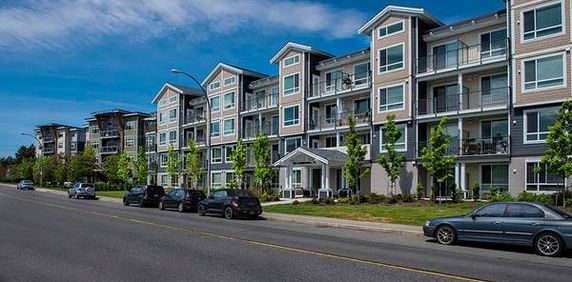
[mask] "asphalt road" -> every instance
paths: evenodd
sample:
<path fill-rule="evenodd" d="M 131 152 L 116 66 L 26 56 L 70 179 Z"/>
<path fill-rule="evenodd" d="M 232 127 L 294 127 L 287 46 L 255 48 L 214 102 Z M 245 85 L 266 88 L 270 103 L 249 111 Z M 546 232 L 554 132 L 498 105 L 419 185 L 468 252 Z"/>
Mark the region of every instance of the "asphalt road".
<path fill-rule="evenodd" d="M 484 280 L 507 281 L 570 281 L 572 274 L 572 256 L 557 258 L 540 257 L 527 250 L 507 247 L 474 245 L 442 246 L 418 236 L 351 230 L 264 220 L 228 220 L 218 217 L 201 217 L 191 213 L 181 214 L 175 211 L 163 211 L 153 208 L 124 207 L 119 204 L 101 201 L 68 199 L 59 195 L 30 191 L 18 191 L 14 188 L 0 186 L 0 281 L 252 281 L 451 281 Z"/>

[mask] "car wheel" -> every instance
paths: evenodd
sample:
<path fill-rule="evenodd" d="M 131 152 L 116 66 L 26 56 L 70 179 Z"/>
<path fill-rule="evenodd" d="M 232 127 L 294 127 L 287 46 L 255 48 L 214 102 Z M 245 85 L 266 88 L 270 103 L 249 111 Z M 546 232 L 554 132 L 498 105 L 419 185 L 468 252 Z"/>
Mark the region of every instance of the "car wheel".
<path fill-rule="evenodd" d="M 160 210 L 164 210 L 164 205 L 162 201 L 160 201 L 158 205 L 158 207 Z"/>
<path fill-rule="evenodd" d="M 177 208 L 180 213 L 186 212 L 185 211 L 184 205 L 181 201 L 178 205 L 178 208 Z"/>
<path fill-rule="evenodd" d="M 143 199 L 141 198 L 140 197 L 138 204 L 139 207 L 144 207 L 145 206 L 144 203 Z"/>
<path fill-rule="evenodd" d="M 438 242 L 443 245 L 451 245 L 455 243 L 457 239 L 457 235 L 456 232 L 452 226 L 448 225 L 443 225 L 439 227 L 438 227 L 436 231 L 436 237 Z"/>
<path fill-rule="evenodd" d="M 123 200 L 123 205 L 125 206 L 129 206 L 129 201 L 128 203 L 127 198 L 124 197 Z"/>
<path fill-rule="evenodd" d="M 75 196 L 77 201 L 78 199 L 79 201 L 80 196 L 78 195 Z"/>
<path fill-rule="evenodd" d="M 199 205 L 197 208 L 198 215 L 201 216 L 205 216 L 206 214 L 206 207 L 203 205 Z"/>
<path fill-rule="evenodd" d="M 534 247 L 537 253 L 538 254 L 544 256 L 552 256 L 552 257 L 560 255 L 562 251 L 563 247 L 563 243 L 559 236 L 553 233 L 548 232 L 540 235 L 535 239 L 534 243 Z"/>
<path fill-rule="evenodd" d="M 232 219 L 234 217 L 234 213 L 232 208 L 231 207 L 227 207 L 224 209 L 224 213 L 223 213 L 225 218 L 228 219 Z"/>
<path fill-rule="evenodd" d="M 72 195 L 70 194 L 68 194 L 68 198 L 72 198 Z"/>

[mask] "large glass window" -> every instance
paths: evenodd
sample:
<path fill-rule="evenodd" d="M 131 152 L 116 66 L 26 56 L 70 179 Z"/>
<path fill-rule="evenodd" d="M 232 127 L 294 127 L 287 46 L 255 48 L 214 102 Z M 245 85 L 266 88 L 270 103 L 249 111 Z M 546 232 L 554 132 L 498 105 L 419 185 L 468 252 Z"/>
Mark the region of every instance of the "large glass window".
<path fill-rule="evenodd" d="M 220 172 L 212 172 L 211 177 L 211 188 L 218 189 L 222 188 L 222 173 Z"/>
<path fill-rule="evenodd" d="M 507 73 L 503 74 L 499 74 L 490 76 L 482 77 L 481 80 L 481 104 L 485 105 L 490 104 L 506 102 L 508 101 L 508 84 Z"/>
<path fill-rule="evenodd" d="M 210 127 L 211 133 L 211 137 L 219 137 L 220 135 L 220 121 L 215 121 L 211 123 L 211 129 Z"/>
<path fill-rule="evenodd" d="M 529 142 L 540 141 L 546 140 L 549 132 L 549 127 L 556 122 L 556 110 L 552 109 L 547 110 L 529 111 L 525 112 L 525 122 L 526 126 L 525 131 L 525 142 Z"/>
<path fill-rule="evenodd" d="M 562 55 L 557 55 L 555 56 L 547 57 L 525 61 L 524 66 L 524 90 L 532 90 L 564 85 L 564 61 Z"/>
<path fill-rule="evenodd" d="M 236 76 L 231 76 L 233 77 L 229 77 L 225 79 L 224 80 L 224 84 L 225 86 L 233 84 L 236 82 Z"/>
<path fill-rule="evenodd" d="M 287 138 L 284 140 L 285 150 L 285 154 L 289 154 L 288 153 L 293 151 L 297 148 L 301 146 L 301 138 L 299 137 L 295 137 L 297 138 Z"/>
<path fill-rule="evenodd" d="M 300 88 L 299 74 L 291 74 L 293 75 L 285 76 L 283 79 L 283 91 L 284 95 L 288 95 L 293 94 L 299 92 Z"/>
<path fill-rule="evenodd" d="M 299 107 L 297 104 L 296 106 L 292 106 L 290 107 L 284 108 L 284 120 L 283 122 L 284 126 L 289 126 L 298 125 L 299 123 Z"/>
<path fill-rule="evenodd" d="M 177 142 L 177 131 L 170 131 L 169 134 L 169 144 L 173 144 Z"/>
<path fill-rule="evenodd" d="M 562 21 L 562 13 L 561 3 L 547 6 L 523 12 L 523 39 L 528 40 L 542 37 L 562 32 L 563 28 Z"/>
<path fill-rule="evenodd" d="M 482 165 L 481 168 L 481 190 L 485 192 L 490 190 L 492 187 L 496 188 L 500 191 L 507 192 L 508 190 L 508 169 L 509 171 L 508 165 Z"/>
<path fill-rule="evenodd" d="M 480 38 L 481 40 L 481 57 L 484 58 L 492 57 L 506 54 L 507 40 L 507 33 L 506 29 L 500 29 L 502 30 L 493 31 L 481 34 Z"/>
<path fill-rule="evenodd" d="M 368 83 L 369 79 L 369 63 L 363 63 L 354 66 L 354 85 L 356 86 L 365 85 Z"/>
<path fill-rule="evenodd" d="M 369 98 L 363 98 L 365 99 L 354 100 L 354 114 L 361 117 L 368 114 L 369 112 L 370 105 L 369 100 Z"/>
<path fill-rule="evenodd" d="M 508 122 L 505 118 L 505 120 L 482 121 L 481 126 L 481 137 L 484 139 L 501 139 L 505 138 L 508 134 Z"/>
<path fill-rule="evenodd" d="M 403 60 L 403 44 L 400 45 L 379 50 L 379 72 L 381 73 L 389 71 L 403 68 L 404 65 Z"/>
<path fill-rule="evenodd" d="M 326 92 L 330 92 L 339 91 L 343 89 L 341 87 L 342 83 L 343 71 L 341 70 L 335 70 L 337 71 L 328 72 L 325 74 L 326 82 Z"/>
<path fill-rule="evenodd" d="M 296 170 L 292 170 L 292 188 L 300 188 L 302 187 L 301 178 L 302 180 L 301 174 L 301 170 L 297 169 Z"/>
<path fill-rule="evenodd" d="M 235 106 L 235 92 L 229 92 L 224 95 L 224 109 L 228 109 L 236 107 Z"/>
<path fill-rule="evenodd" d="M 220 111 L 220 96 L 214 96 L 216 97 L 211 97 L 210 100 L 211 112 L 216 112 Z"/>
<path fill-rule="evenodd" d="M 398 32 L 403 31 L 404 27 L 403 26 L 403 21 L 385 26 L 384 26 L 378 29 L 378 37 L 384 37 Z"/>
<path fill-rule="evenodd" d="M 295 55 L 284 59 L 283 63 L 283 67 L 287 67 L 298 63 L 300 62 L 300 55 Z"/>
<path fill-rule="evenodd" d="M 209 85 L 209 90 L 215 90 L 220 88 L 220 81 L 216 81 L 218 82 L 214 82 Z"/>
<path fill-rule="evenodd" d="M 170 110 L 169 111 L 169 122 L 171 122 L 176 121 L 177 117 L 177 109 L 172 109 Z"/>
<path fill-rule="evenodd" d="M 159 136 L 159 145 L 166 145 L 167 141 L 166 137 L 166 133 L 160 133 Z"/>
<path fill-rule="evenodd" d="M 234 180 L 235 176 L 234 172 L 229 172 L 228 170 L 225 174 L 225 181 L 227 188 Z"/>
<path fill-rule="evenodd" d="M 404 106 L 404 89 L 403 85 L 396 86 L 385 88 L 379 88 L 379 111 L 382 112 L 389 111 L 397 109 L 402 109 Z"/>
<path fill-rule="evenodd" d="M 403 125 L 398 125 L 396 126 L 399 131 L 400 129 L 401 135 L 399 139 L 394 145 L 395 150 L 400 151 L 405 151 L 406 149 L 406 125 L 402 124 Z M 384 129 L 386 129 L 382 127 L 380 137 L 381 135 L 381 143 L 380 141 L 381 147 L 381 151 L 386 153 L 387 149 L 386 151 L 387 138 L 386 140 L 385 135 Z"/>
<path fill-rule="evenodd" d="M 234 135 L 235 131 L 235 119 L 233 118 L 229 119 L 225 119 L 224 122 L 224 129 L 223 134 L 226 136 L 230 135 Z"/>
<path fill-rule="evenodd" d="M 526 191 L 557 191 L 561 190 L 563 183 L 563 178 L 559 177 L 548 172 L 548 166 L 542 164 L 538 161 L 531 161 L 526 163 Z M 539 166 L 543 166 L 543 171 L 538 173 L 536 171 Z"/>
<path fill-rule="evenodd" d="M 235 148 L 235 146 L 225 146 L 225 162 L 230 163 L 231 161 L 231 157 L 233 152 Z"/>
<path fill-rule="evenodd" d="M 220 147 L 213 147 L 211 150 L 211 162 L 214 163 L 221 163 L 222 161 L 222 148 Z"/>
<path fill-rule="evenodd" d="M 434 69 L 437 70 L 451 68 L 456 67 L 459 63 L 458 59 L 459 51 L 459 44 L 460 43 L 456 42 L 449 43 L 433 47 L 433 61 Z"/>

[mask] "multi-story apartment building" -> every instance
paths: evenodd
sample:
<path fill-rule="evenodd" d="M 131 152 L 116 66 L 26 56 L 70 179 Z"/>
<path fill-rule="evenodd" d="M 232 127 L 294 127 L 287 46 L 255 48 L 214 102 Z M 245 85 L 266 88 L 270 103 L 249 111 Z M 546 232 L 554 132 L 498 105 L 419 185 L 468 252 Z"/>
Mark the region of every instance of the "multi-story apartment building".
<path fill-rule="evenodd" d="M 104 161 L 107 156 L 125 152 L 134 160 L 137 156 L 137 151 L 139 147 L 145 147 L 144 119 L 150 117 L 148 113 L 135 112 L 131 112 L 119 109 L 113 109 L 113 110 L 94 112 L 91 117 L 87 118 L 88 126 L 88 141 L 95 151 L 97 160 L 100 164 Z"/>
<path fill-rule="evenodd" d="M 149 117 L 143 119 L 144 132 L 145 138 L 145 154 L 147 159 L 148 169 L 148 178 L 147 183 L 149 184 L 156 185 L 157 183 L 158 164 L 157 151 L 157 139 L 156 141 L 157 124 L 156 113 L 152 112 Z"/>
<path fill-rule="evenodd" d="M 86 142 L 86 129 L 54 123 L 48 123 L 50 124 L 38 125 L 35 130 L 36 138 L 40 142 L 40 146 L 36 146 L 36 156 L 49 156 L 53 155 L 64 156 L 70 156 L 82 153 Z"/>

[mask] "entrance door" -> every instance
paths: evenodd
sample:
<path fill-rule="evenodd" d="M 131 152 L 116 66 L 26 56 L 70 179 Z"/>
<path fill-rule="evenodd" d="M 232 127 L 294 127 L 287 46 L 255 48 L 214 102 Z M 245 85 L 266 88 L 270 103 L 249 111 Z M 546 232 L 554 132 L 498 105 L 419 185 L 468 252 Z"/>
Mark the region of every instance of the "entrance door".
<path fill-rule="evenodd" d="M 312 107 L 312 117 L 310 127 L 310 129 L 319 129 L 320 127 L 320 108 L 318 107 Z"/>
<path fill-rule="evenodd" d="M 312 189 L 315 190 L 321 189 L 321 181 L 322 173 L 321 169 L 312 169 Z"/>

